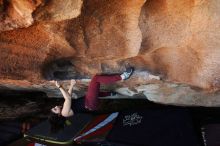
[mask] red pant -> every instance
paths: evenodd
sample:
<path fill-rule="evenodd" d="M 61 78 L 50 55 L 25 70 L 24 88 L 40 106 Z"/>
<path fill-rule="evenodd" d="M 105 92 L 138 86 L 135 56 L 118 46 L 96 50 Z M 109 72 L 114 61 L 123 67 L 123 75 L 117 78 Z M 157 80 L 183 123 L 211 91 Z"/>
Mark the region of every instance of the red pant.
<path fill-rule="evenodd" d="M 108 84 L 113 83 L 117 81 L 121 80 L 121 79 L 120 75 L 95 75 L 92 79 L 89 85 L 87 93 L 85 99 L 85 107 L 90 109 L 92 110 L 96 110 L 98 106 L 99 101 L 98 99 L 99 95 L 101 97 L 106 96 L 110 95 L 108 94 L 110 93 L 100 92 L 100 84 Z"/>

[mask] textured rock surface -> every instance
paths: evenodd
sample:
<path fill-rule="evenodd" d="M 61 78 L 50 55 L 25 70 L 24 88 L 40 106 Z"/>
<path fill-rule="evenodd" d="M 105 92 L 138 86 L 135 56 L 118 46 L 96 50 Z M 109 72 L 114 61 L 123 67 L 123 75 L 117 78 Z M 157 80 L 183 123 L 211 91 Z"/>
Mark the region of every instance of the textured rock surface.
<path fill-rule="evenodd" d="M 219 39 L 220 25 L 218 22 L 220 19 L 219 11 L 220 3 L 216 0 L 205 1 L 201 0 L 182 0 L 178 1 L 172 0 L 151 0 L 146 2 L 142 10 L 140 21 L 140 25 L 143 35 L 141 48 L 139 53 L 140 57 L 138 59 L 146 62 L 146 66 L 152 69 L 160 72 L 166 76 L 168 80 L 182 82 L 197 86 L 204 88 L 215 88 L 219 89 L 220 73 L 220 60 L 218 59 L 220 54 L 220 48 L 219 50 L 220 43 Z"/>
<path fill-rule="evenodd" d="M 39 21 L 59 21 L 66 20 L 70 19 L 75 18 L 80 15 L 81 11 L 81 9 L 83 1 L 81 0 L 49 0 L 51 1 L 46 1 L 43 3 L 42 3 L 41 7 L 37 9 L 34 13 L 33 18 L 34 16 L 34 20 Z"/>
<path fill-rule="evenodd" d="M 125 98 L 132 99 L 147 99 L 154 102 L 159 103 L 172 105 L 185 106 L 196 106 L 215 107 L 219 107 L 220 105 L 220 92 L 211 93 L 206 91 L 195 89 L 187 85 L 182 84 L 166 83 L 156 83 L 152 84 L 148 84 L 146 85 L 137 86 L 132 89 L 126 88 L 128 87 L 120 88 L 116 90 L 119 95 L 106 97 L 104 98 L 117 99 Z"/>
<path fill-rule="evenodd" d="M 14 29 L 19 28 L 25 28 L 30 26 L 34 24 L 34 22 L 39 21 L 60 21 L 70 19 L 77 17 L 80 13 L 81 12 L 82 0 L 55 0 L 57 1 L 52 0 L 46 1 L 48 0 L 9 0 L 11 1 L 5 0 L 1 0 L 0 3 L 0 31 L 5 31 Z"/>
<path fill-rule="evenodd" d="M 36 25 L 25 29 L 21 29 L 16 31 L 2 32 L 0 35 L 0 40 L 1 52 L 0 57 L 2 61 L 0 68 L 0 75 L 2 79 L 10 79 L 29 80 L 33 80 L 38 81 L 41 79 L 43 66 L 44 64 L 52 59 L 55 60 L 61 58 L 72 56 L 74 54 L 74 50 L 70 47 L 68 42 L 62 37 L 62 34 L 56 34 L 53 30 L 55 26 L 53 27 L 49 25 Z"/>
<path fill-rule="evenodd" d="M 214 106 L 219 104 L 215 103 L 212 99 L 219 97 L 220 81 L 220 40 L 220 28 L 219 19 L 220 3 L 216 0 L 181 0 L 177 1 L 173 0 L 133 0 L 129 1 L 125 0 L 95 0 L 91 1 L 73 0 L 75 1 L 67 0 L 66 5 L 61 0 L 53 1 L 45 1 L 41 0 L 35 1 L 11 1 L 9 5 L 5 5 L 2 0 L 0 2 L 2 15 L 9 17 L 11 19 L 17 18 L 17 12 L 12 16 L 9 10 L 24 12 L 26 16 L 9 22 L 17 27 L 10 25 L 6 25 L 5 21 L 0 22 L 0 59 L 0 83 L 3 90 L 4 87 L 16 89 L 20 89 L 19 86 L 24 86 L 23 89 L 40 90 L 50 93 L 55 93 L 50 96 L 57 95 L 57 90 L 46 80 L 59 79 L 63 80 L 71 78 L 90 78 L 93 74 L 100 73 L 118 73 L 124 70 L 128 66 L 135 66 L 137 69 L 134 76 L 131 80 L 117 84 L 117 87 L 127 87 L 132 88 L 151 83 L 157 84 L 157 81 L 148 78 L 148 71 L 160 76 L 162 80 L 160 83 L 162 87 L 168 81 L 172 83 L 183 83 L 180 87 L 185 92 L 189 92 L 189 100 L 179 95 L 175 96 L 169 95 L 169 97 L 174 97 L 175 101 L 180 102 L 178 98 L 185 99 L 184 105 L 192 102 L 204 104 L 209 97 Z M 149 98 L 154 101 L 168 103 L 168 100 L 162 100 L 163 93 L 161 96 L 150 96 Z M 205 90 L 194 90 L 190 86 L 200 88 Z M 30 25 L 30 27 L 21 29 L 13 29 L 20 27 L 26 27 Z M 201 102 L 193 100 L 197 96 Z M 177 95 L 176 90 L 179 86 L 171 94 Z M 25 3 L 32 3 L 31 8 Z M 3 21 L 7 17 L 1 17 Z M 185 90 L 185 86 L 191 90 Z M 207 103 L 207 107 L 213 105 Z M 15 30 L 5 31 L 9 29 Z"/>
<path fill-rule="evenodd" d="M 34 19 L 33 21 L 32 15 L 33 11 L 42 3 L 42 0 L 37 0 L 33 1 L 31 0 L 12 0 L 8 1 L 6 0 L 2 0 L 0 4 L 1 8 L 0 21 L 0 31 L 9 30 L 16 28 L 20 28 L 27 27 L 33 24 Z"/>

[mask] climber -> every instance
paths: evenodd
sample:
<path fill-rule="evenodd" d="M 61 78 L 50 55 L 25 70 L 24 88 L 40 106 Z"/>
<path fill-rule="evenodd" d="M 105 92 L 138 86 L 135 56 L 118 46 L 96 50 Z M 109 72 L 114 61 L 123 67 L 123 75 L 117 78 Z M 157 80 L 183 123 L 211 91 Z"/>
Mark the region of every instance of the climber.
<path fill-rule="evenodd" d="M 71 96 L 76 97 L 76 94 L 72 93 L 73 88 L 76 83 L 76 82 L 73 78 L 70 82 L 70 87 L 68 91 L 66 91 L 60 83 L 56 81 L 54 81 L 55 85 L 58 87 L 62 94 L 64 98 L 64 101 L 63 106 L 56 106 L 51 109 L 51 112 L 48 118 L 49 122 L 51 126 L 51 131 L 56 131 L 63 127 L 65 122 L 66 118 L 72 116 L 76 113 L 82 111 L 93 111 L 97 110 L 99 105 L 99 101 L 98 97 L 108 96 L 111 94 L 108 92 L 100 92 L 100 84 L 108 84 L 116 82 L 116 81 L 125 80 L 129 79 L 132 74 L 135 68 L 131 67 L 126 69 L 126 71 L 121 74 L 113 75 L 95 75 L 92 79 L 88 87 L 88 90 L 86 95 L 85 98 L 79 98 L 81 99 L 77 101 L 79 102 L 73 106 L 72 105 Z"/>

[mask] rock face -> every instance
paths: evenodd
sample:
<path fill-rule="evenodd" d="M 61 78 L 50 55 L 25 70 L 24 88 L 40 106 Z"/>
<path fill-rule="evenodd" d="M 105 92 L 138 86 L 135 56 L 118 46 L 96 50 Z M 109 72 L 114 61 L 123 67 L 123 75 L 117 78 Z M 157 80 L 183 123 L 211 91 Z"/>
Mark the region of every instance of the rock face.
<path fill-rule="evenodd" d="M 39 81 L 39 79 L 42 79 L 42 71 L 44 63 L 52 59 L 56 59 L 64 57 L 68 57 L 73 55 L 74 51 L 64 39 L 59 35 L 52 31 L 53 27 L 45 25 L 36 25 L 30 27 L 26 29 L 21 29 L 16 31 L 2 32 L 0 35 L 0 40 L 1 52 L 0 57 L 2 61 L 0 68 L 0 75 L 2 79 L 11 79 L 28 80 L 32 80 Z"/>
<path fill-rule="evenodd" d="M 0 31 L 5 31 L 14 29 L 19 28 L 25 28 L 30 26 L 34 24 L 34 22 L 41 21 L 60 21 L 70 19 L 77 17 L 80 13 L 81 12 L 82 0 L 58 0 L 54 1 L 40 0 L 9 0 L 11 1 L 4 0 L 0 0 Z"/>
<path fill-rule="evenodd" d="M 166 76 L 169 80 L 181 82 L 204 88 L 215 88 L 219 89 L 220 77 L 220 61 L 219 59 L 220 51 L 219 47 L 220 43 L 219 39 L 220 25 L 218 22 L 220 18 L 219 12 L 220 4 L 215 0 L 206 1 L 200 0 L 182 0 L 178 1 L 172 0 L 152 0 L 146 2 L 142 10 L 140 21 L 140 26 L 143 34 L 142 45 L 140 51 L 140 58 L 150 65 L 147 66 L 153 70 L 157 70 Z"/>
<path fill-rule="evenodd" d="M 59 21 L 66 20 L 70 19 L 75 18 L 80 15 L 81 11 L 81 9 L 83 1 L 81 0 L 59 0 L 53 1 L 55 0 L 52 0 L 48 1 L 44 1 L 41 5 L 41 7 L 37 9 L 34 13 L 33 18 L 34 16 L 34 20 L 39 21 Z"/>
<path fill-rule="evenodd" d="M 25 27 L 27 27 L 33 24 L 32 12 L 43 2 L 40 0 L 34 0 L 36 1 L 28 0 L 13 0 L 9 1 L 5 0 L 1 0 L 0 7 L 1 5 L 1 10 L 0 21 L 1 19 L 0 26 L 0 31 L 9 30 L 16 28 Z"/>
<path fill-rule="evenodd" d="M 91 60 L 118 60 L 136 56 L 139 51 L 142 39 L 141 32 L 138 23 L 140 13 L 142 5 L 144 4 L 145 0 L 131 1 L 124 0 L 118 1 L 117 0 L 107 1 L 93 0 L 95 1 L 85 1 L 81 14 L 77 19 L 74 19 L 68 23 L 67 30 L 67 39 L 70 43 L 73 48 L 77 49 L 77 57 L 86 57 Z"/>
<path fill-rule="evenodd" d="M 148 71 L 154 74 L 159 75 L 162 80 L 161 85 L 165 82 L 182 83 L 188 87 L 197 87 L 216 94 L 213 98 L 217 98 L 220 87 L 220 40 L 220 24 L 218 23 L 220 19 L 220 3 L 216 0 L 181 0 L 177 1 L 173 0 L 96 0 L 89 1 L 75 0 L 64 0 L 49 1 L 39 0 L 35 1 L 15 0 L 10 1 L 0 0 L 0 13 L 1 11 L 0 34 L 0 82 L 3 88 L 5 83 L 9 89 L 13 83 L 18 89 L 19 85 L 32 89 L 44 90 L 44 86 L 48 84 L 47 80 L 55 79 L 59 79 L 63 80 L 71 78 L 90 78 L 93 74 L 100 73 L 118 73 L 124 70 L 128 66 L 135 66 L 136 70 L 134 78 L 119 85 L 132 87 L 156 82 L 149 80 L 145 78 Z M 206 91 L 202 91 L 201 97 L 207 94 Z M 42 84 L 38 89 L 37 84 Z M 198 94 L 200 96 L 200 90 Z"/>

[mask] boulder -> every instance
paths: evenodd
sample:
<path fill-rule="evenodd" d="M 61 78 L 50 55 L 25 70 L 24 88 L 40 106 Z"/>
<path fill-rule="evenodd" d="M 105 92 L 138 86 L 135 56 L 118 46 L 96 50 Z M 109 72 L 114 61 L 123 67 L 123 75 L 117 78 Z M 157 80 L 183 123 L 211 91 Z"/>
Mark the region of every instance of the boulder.
<path fill-rule="evenodd" d="M 51 1 L 45 1 L 41 0 L 33 1 L 16 0 L 8 1 L 1 0 L 0 3 L 1 20 L 0 25 L 0 82 L 2 87 L 6 86 L 14 89 L 14 83 L 19 90 L 19 85 L 23 87 L 23 82 L 27 83 L 25 89 L 32 89 L 44 91 L 48 93 L 52 96 L 54 91 L 53 86 L 49 84 L 49 80 L 67 80 L 71 78 L 84 79 L 90 79 L 94 74 L 109 73 L 107 74 L 120 73 L 130 66 L 134 66 L 137 69 L 134 75 L 129 81 L 118 83 L 115 87 L 121 87 L 128 89 L 141 86 L 158 84 L 162 86 L 168 84 L 176 84 L 179 86 L 169 95 L 169 99 L 160 99 L 164 96 L 169 94 L 163 94 L 156 96 L 146 95 L 153 101 L 167 103 L 171 99 L 180 102 L 179 98 L 185 99 L 183 106 L 191 103 L 194 97 L 200 100 L 201 106 L 212 106 L 220 105 L 211 99 L 215 99 L 219 96 L 220 84 L 220 40 L 220 26 L 219 22 L 220 16 L 220 3 L 216 0 L 211 0 L 207 1 L 201 0 L 122 0 L 94 0 L 90 1 L 84 0 L 66 0 L 65 3 L 61 0 Z M 187 95 L 181 96 L 172 96 L 182 89 Z M 186 98 L 188 93 L 191 100 L 186 99 Z M 128 93 L 135 95 L 136 91 Z M 204 102 L 210 99 L 211 103 Z M 195 87 L 202 90 L 194 90 Z M 151 78 L 149 80 L 148 72 Z"/>

